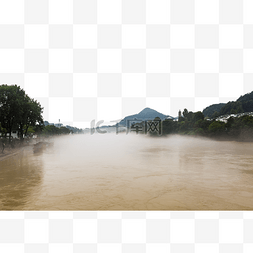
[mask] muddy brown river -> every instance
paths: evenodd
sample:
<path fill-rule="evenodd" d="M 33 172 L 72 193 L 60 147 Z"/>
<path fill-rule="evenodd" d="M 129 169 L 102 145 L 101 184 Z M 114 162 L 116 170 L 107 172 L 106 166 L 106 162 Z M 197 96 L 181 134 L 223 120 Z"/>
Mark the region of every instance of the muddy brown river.
<path fill-rule="evenodd" d="M 54 146 L 45 148 L 34 154 L 32 147 L 28 147 L 18 154 L 0 161 L 0 210 L 253 210 L 253 143 L 246 143 L 226 141 L 216 141 L 191 137 L 173 136 L 162 138 L 152 138 L 145 136 L 130 134 L 98 134 L 90 135 L 81 135 L 60 137 L 53 140 Z"/>

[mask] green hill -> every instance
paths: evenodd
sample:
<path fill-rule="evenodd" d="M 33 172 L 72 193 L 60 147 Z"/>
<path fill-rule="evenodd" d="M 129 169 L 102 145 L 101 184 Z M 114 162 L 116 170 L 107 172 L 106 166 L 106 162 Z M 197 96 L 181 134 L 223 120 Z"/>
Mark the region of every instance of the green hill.
<path fill-rule="evenodd" d="M 222 107 L 226 105 L 225 103 L 220 103 L 218 104 L 214 104 L 205 108 L 203 111 L 204 116 L 207 117 L 212 117 L 212 116 L 215 112 L 219 113 Z"/>
<path fill-rule="evenodd" d="M 236 101 L 231 101 L 226 104 L 220 111 L 220 115 L 231 114 L 233 114 L 245 112 L 253 112 L 253 92 L 251 92 L 239 97 Z"/>
<path fill-rule="evenodd" d="M 157 117 L 158 117 L 162 120 L 166 119 L 168 117 L 174 118 L 173 117 L 160 113 L 157 111 L 147 107 L 137 114 L 131 115 L 126 117 L 119 122 L 119 125 L 122 126 L 127 126 L 128 122 L 135 120 L 139 120 L 143 121 L 148 120 L 153 120 Z"/>
<path fill-rule="evenodd" d="M 251 92 L 239 97 L 236 101 L 229 101 L 229 102 L 225 104 L 221 103 L 219 104 L 214 104 L 205 108 L 203 111 L 204 116 L 206 117 L 210 117 L 219 116 L 227 114 L 234 114 L 246 112 L 253 112 L 253 92 Z"/>
<path fill-rule="evenodd" d="M 253 91 L 251 92 L 239 97 L 237 100 L 238 101 L 243 102 L 241 101 L 246 101 L 253 100 Z"/>

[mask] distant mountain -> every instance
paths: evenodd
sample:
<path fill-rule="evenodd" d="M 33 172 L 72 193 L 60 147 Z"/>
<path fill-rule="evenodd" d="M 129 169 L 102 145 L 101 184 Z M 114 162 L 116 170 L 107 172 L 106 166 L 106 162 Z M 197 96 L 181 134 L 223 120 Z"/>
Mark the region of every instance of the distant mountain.
<path fill-rule="evenodd" d="M 229 101 L 228 103 L 224 104 L 216 104 L 206 107 L 203 111 L 204 116 L 213 117 L 216 110 L 216 116 L 219 116 L 229 114 L 234 114 L 246 112 L 253 112 L 253 92 L 251 92 L 239 97 L 236 101 Z"/>
<path fill-rule="evenodd" d="M 203 113 L 205 117 L 212 117 L 212 116 L 215 112 L 219 113 L 222 107 L 226 105 L 225 103 L 220 103 L 218 104 L 214 104 L 207 107 L 203 110 Z"/>
<path fill-rule="evenodd" d="M 239 102 L 253 100 L 253 92 L 251 92 L 246 94 L 242 96 L 241 96 L 237 99 L 237 103 L 239 100 Z"/>
<path fill-rule="evenodd" d="M 229 101 L 220 111 L 220 115 L 230 114 L 234 114 L 246 112 L 253 112 L 253 92 L 251 92 L 239 97 L 236 101 Z"/>
<path fill-rule="evenodd" d="M 155 110 L 147 107 L 137 114 L 131 115 L 130 115 L 126 117 L 122 120 L 119 122 L 119 126 L 127 126 L 128 121 L 140 120 L 142 121 L 149 120 L 153 120 L 157 117 L 158 117 L 162 120 L 166 119 L 167 118 L 173 118 L 173 117 L 166 115 L 162 114 Z"/>

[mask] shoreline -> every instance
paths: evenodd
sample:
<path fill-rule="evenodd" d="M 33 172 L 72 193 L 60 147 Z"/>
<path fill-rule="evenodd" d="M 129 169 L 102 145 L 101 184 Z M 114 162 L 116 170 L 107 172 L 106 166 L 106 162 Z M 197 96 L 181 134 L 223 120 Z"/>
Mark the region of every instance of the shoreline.
<path fill-rule="evenodd" d="M 3 154 L 1 151 L 0 156 L 0 161 L 2 161 L 6 159 L 19 153 L 24 150 L 25 146 L 20 146 L 22 147 L 13 148 L 13 149 L 11 148 L 5 149 Z"/>

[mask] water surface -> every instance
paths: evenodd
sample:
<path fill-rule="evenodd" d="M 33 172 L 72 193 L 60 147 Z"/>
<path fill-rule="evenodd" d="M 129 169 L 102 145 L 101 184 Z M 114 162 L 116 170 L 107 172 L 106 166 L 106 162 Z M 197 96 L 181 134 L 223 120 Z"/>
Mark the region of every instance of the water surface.
<path fill-rule="evenodd" d="M 0 210 L 6 210 L 253 210 L 253 156 L 252 143 L 229 142 L 178 136 L 172 136 L 165 138 L 152 138 L 145 136 L 130 134 L 96 134 L 59 137 L 54 140 L 54 146 L 34 154 L 31 146 L 17 155 L 0 161 Z"/>

